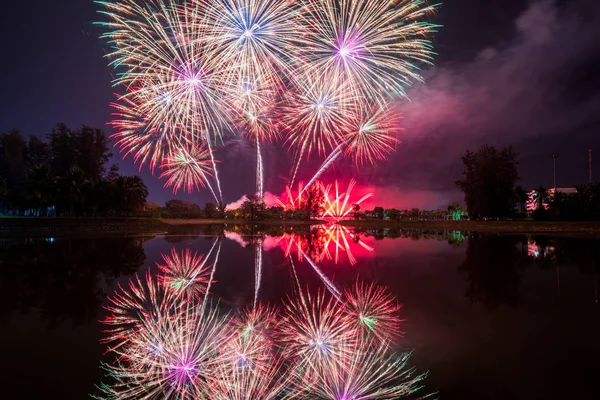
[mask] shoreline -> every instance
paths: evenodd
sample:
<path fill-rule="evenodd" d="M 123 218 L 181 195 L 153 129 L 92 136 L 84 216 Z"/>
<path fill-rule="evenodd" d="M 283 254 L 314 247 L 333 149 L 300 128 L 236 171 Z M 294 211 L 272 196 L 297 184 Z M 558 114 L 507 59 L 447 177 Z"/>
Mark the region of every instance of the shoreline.
<path fill-rule="evenodd" d="M 0 217 L 0 236 L 63 235 L 112 234 L 176 234 L 188 228 L 208 229 L 212 226 L 241 226 L 262 227 L 275 229 L 279 227 L 309 227 L 313 225 L 327 224 L 332 221 L 314 220 L 241 220 L 219 219 L 168 219 L 123 217 Z M 362 229 L 393 229 L 479 232 L 486 233 L 545 234 L 557 234 L 582 235 L 600 237 L 600 222 L 505 221 L 440 221 L 402 220 L 398 221 L 382 220 L 340 220 L 337 225 Z"/>
<path fill-rule="evenodd" d="M 600 236 L 600 222 L 542 221 L 424 221 L 418 220 L 414 221 L 408 220 L 393 221 L 387 220 L 343 220 L 338 222 L 339 225 L 367 229 L 416 229 L 450 231 L 462 231 L 496 233 L 545 234 L 559 233 L 578 234 L 584 234 Z"/>

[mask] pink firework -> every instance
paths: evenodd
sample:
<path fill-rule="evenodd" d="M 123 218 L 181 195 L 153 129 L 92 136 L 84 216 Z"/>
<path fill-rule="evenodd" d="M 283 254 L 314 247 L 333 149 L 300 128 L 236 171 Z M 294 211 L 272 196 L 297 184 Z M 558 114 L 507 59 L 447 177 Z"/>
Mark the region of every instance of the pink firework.
<path fill-rule="evenodd" d="M 313 398 L 332 400 L 349 400 L 353 399 L 370 400 L 394 400 L 408 397 L 421 389 L 423 380 L 427 374 L 416 374 L 415 369 L 408 366 L 408 361 L 411 353 L 404 353 L 398 356 L 389 353 L 389 349 L 385 345 L 379 346 L 364 345 L 360 341 L 349 357 L 346 368 L 327 369 L 319 378 L 312 393 Z"/>
<path fill-rule="evenodd" d="M 183 295 L 189 298 L 201 299 L 205 295 L 208 285 L 211 266 L 206 265 L 207 259 L 200 254 L 192 253 L 189 248 L 179 253 L 173 248 L 170 255 L 162 254 L 164 264 L 157 264 L 161 274 L 158 281 L 169 291 L 177 295 Z"/>
<path fill-rule="evenodd" d="M 334 260 L 337 265 L 340 259 L 340 254 L 345 254 L 351 265 L 356 265 L 357 262 L 353 252 L 353 246 L 355 251 L 357 246 L 358 247 L 370 253 L 375 252 L 373 248 L 365 243 L 356 235 L 352 233 L 346 227 L 336 224 L 323 227 L 323 240 L 324 242 L 322 254 L 316 260 L 320 262 L 324 259 Z"/>
<path fill-rule="evenodd" d="M 208 186 L 212 189 L 209 179 L 212 175 L 212 161 L 210 155 L 210 151 L 206 148 L 198 146 L 190 146 L 189 148 L 183 147 L 173 150 L 163 161 L 160 167 L 164 170 L 160 177 L 167 178 L 165 187 L 172 186 L 175 194 L 180 189 L 190 192 L 197 188 Z"/>
<path fill-rule="evenodd" d="M 224 364 L 220 365 L 218 378 L 215 385 L 208 398 L 216 400 L 252 400 L 256 399 L 267 400 L 283 400 L 297 398 L 294 383 L 290 377 L 286 377 L 282 368 L 283 360 L 279 359 L 270 359 L 269 368 L 263 371 L 254 371 L 248 368 L 241 368 L 235 365 L 230 365 Z"/>
<path fill-rule="evenodd" d="M 212 307 L 203 312 L 197 307 L 185 304 L 174 304 L 171 308 L 161 311 L 155 319 L 145 319 L 143 325 L 129 335 L 128 342 L 114 351 L 118 358 L 116 362 L 104 366 L 114 380 L 111 384 L 101 385 L 101 390 L 113 398 L 126 399 L 152 398 L 183 399 L 208 398 L 218 380 L 220 365 L 228 363 L 229 357 L 225 349 L 232 335 L 224 318 L 218 316 L 218 310 Z"/>
<path fill-rule="evenodd" d="M 233 335 L 227 346 L 231 358 L 230 361 L 232 365 L 241 368 L 247 368 L 256 371 L 256 373 L 262 373 L 266 372 L 270 369 L 274 350 L 273 347 L 273 337 L 277 314 L 275 309 L 258 304 L 256 307 L 246 307 L 230 319 L 230 324 L 233 330 Z"/>
<path fill-rule="evenodd" d="M 323 156 L 336 147 L 343 141 L 344 134 L 352 128 L 350 123 L 355 117 L 354 104 L 345 86 L 321 75 L 303 74 L 295 88 L 286 93 L 286 100 L 282 109 L 281 121 L 286 132 L 286 144 L 295 151 L 295 167 L 291 182 L 293 184 L 301 161 L 305 160 L 314 154 Z"/>
<path fill-rule="evenodd" d="M 398 115 L 388 106 L 382 107 L 372 107 L 362 110 L 351 129 L 345 136 L 345 144 L 344 155 L 349 156 L 353 158 L 357 166 L 368 164 L 373 164 L 379 160 L 384 160 L 393 152 L 398 141 L 395 135 L 398 130 Z"/>
<path fill-rule="evenodd" d="M 129 285 L 124 288 L 119 284 L 118 288 L 109 299 L 109 305 L 105 306 L 108 316 L 101 322 L 110 328 L 105 331 L 106 338 L 101 341 L 107 343 L 112 343 L 113 349 L 131 345 L 132 336 L 143 329 L 149 321 L 161 321 L 163 317 L 173 305 L 173 299 L 155 279 L 148 272 L 144 280 L 137 275 L 129 281 Z"/>
<path fill-rule="evenodd" d="M 404 334 L 401 329 L 401 324 L 402 320 L 399 316 L 399 311 L 401 308 L 396 299 L 386 288 L 372 284 L 357 282 L 353 288 L 344 291 L 344 296 L 346 300 L 346 311 L 364 336 L 376 338 L 374 343 L 388 343 L 400 337 Z"/>
<path fill-rule="evenodd" d="M 357 332 L 351 320 L 345 312 L 343 305 L 335 298 L 320 291 L 315 295 L 300 293 L 300 299 L 287 301 L 284 308 L 285 316 L 279 328 L 279 340 L 283 347 L 284 356 L 294 362 L 300 374 L 312 377 L 317 376 L 325 370 L 341 368 L 346 365 L 351 354 L 353 345 L 357 337 Z"/>
<path fill-rule="evenodd" d="M 332 185 L 325 185 L 321 183 L 321 187 L 324 195 L 324 211 L 322 215 L 324 217 L 332 217 L 338 219 L 346 217 L 354 210 L 355 206 L 359 205 L 366 200 L 373 196 L 373 193 L 368 193 L 359 199 L 355 200 L 352 200 L 352 192 L 357 182 L 352 178 L 345 191 L 341 191 L 337 179 L 333 186 L 334 190 L 332 190 Z"/>

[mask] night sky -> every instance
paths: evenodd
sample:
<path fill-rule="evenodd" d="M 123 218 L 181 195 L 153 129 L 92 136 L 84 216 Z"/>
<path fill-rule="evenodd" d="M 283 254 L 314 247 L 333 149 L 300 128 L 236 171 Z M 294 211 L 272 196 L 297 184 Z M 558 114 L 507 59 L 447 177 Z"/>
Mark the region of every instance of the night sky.
<path fill-rule="evenodd" d="M 482 143 L 500 146 L 513 144 L 520 154 L 520 173 L 524 187 L 552 186 L 552 153 L 558 153 L 557 170 L 558 187 L 567 187 L 588 181 L 588 149 L 593 149 L 595 159 L 594 176 L 600 178 L 600 56 L 600 0 L 549 1 L 499 0 L 446 0 L 434 22 L 445 25 L 434 39 L 438 55 L 435 67 L 424 69 L 426 84 L 415 84 L 408 92 L 412 101 L 399 103 L 404 116 L 398 151 L 387 163 L 357 171 L 349 164 L 340 163 L 326 175 L 327 179 L 356 177 L 364 192 L 367 187 L 375 192 L 374 202 L 385 206 L 435 208 L 463 198 L 454 185 L 461 173 L 461 156 L 467 149 L 476 150 Z M 109 134 L 114 133 L 106 123 L 111 119 L 109 103 L 114 99 L 111 81 L 114 76 L 105 59 L 106 43 L 98 38 L 103 31 L 92 23 L 101 18 L 92 0 L 31 0 L 6 2 L 2 5 L 0 81 L 0 133 L 17 127 L 26 135 L 45 136 L 58 121 L 73 127 L 83 124 L 103 128 Z M 255 154 L 242 138 L 233 138 L 217 154 L 225 199 L 231 202 L 254 190 Z M 265 189 L 274 193 L 281 193 L 287 181 L 291 158 L 279 145 L 271 145 L 265 152 L 266 171 Z M 123 160 L 117 149 L 113 149 L 114 161 L 120 164 L 122 174 L 141 174 L 150 190 L 150 199 L 161 203 L 174 197 L 170 190 L 161 188 L 163 183 L 146 169 L 139 172 L 130 159 Z M 176 196 L 200 203 L 212 200 L 208 192 Z M 316 169 L 316 163 L 307 163 L 301 173 L 304 180 Z"/>

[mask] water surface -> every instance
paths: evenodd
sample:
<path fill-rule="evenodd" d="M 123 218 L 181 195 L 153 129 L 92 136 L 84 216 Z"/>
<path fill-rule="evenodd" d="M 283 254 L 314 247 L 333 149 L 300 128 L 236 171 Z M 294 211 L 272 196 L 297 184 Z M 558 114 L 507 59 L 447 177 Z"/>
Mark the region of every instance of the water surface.
<path fill-rule="evenodd" d="M 266 232 L 258 227 L 188 228 L 177 235 L 77 238 L 0 239 L 0 320 L 3 348 L 2 379 L 3 392 L 20 398 L 86 398 L 105 377 L 100 367 L 106 347 L 100 344 L 104 327 L 99 321 L 105 317 L 104 305 L 119 283 L 126 284 L 133 274 L 156 273 L 163 254 L 188 249 L 207 254 L 218 239 L 222 246 L 211 291 L 221 299 L 222 307 L 233 310 L 252 303 L 256 294 L 260 301 L 278 305 L 295 289 L 292 261 L 301 286 L 326 289 L 331 285 L 341 289 L 353 285 L 357 279 L 387 286 L 402 304 L 404 336 L 398 344 L 400 350 L 413 350 L 411 364 L 421 371 L 429 371 L 426 390 L 448 399 L 555 399 L 594 396 L 600 353 L 600 317 L 597 279 L 600 243 L 598 239 L 520 236 L 442 232 L 336 229 L 325 227 L 278 229 L 270 226 Z M 261 279 L 257 294 L 255 265 L 258 248 L 262 249 Z"/>

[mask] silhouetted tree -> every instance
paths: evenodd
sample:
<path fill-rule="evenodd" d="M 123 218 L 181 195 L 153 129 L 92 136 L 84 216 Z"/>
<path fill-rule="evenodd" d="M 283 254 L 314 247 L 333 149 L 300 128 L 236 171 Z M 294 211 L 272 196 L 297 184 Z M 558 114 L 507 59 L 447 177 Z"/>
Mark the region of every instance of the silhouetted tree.
<path fill-rule="evenodd" d="M 510 146 L 501 150 L 485 145 L 476 152 L 467 151 L 466 155 L 462 157 L 464 168 L 463 179 L 456 182 L 457 186 L 463 191 L 469 214 L 472 218 L 478 219 L 482 218 L 511 217 L 514 211 L 513 202 L 515 195 L 515 187 L 519 179 L 517 168 L 517 155 Z"/>
<path fill-rule="evenodd" d="M 315 218 L 321 215 L 324 210 L 323 206 L 324 200 L 324 194 L 322 190 L 317 184 L 311 186 L 305 190 L 302 205 L 301 203 L 300 208 L 306 212 L 308 218 Z"/>
<path fill-rule="evenodd" d="M 215 204 L 211 202 L 209 202 L 205 204 L 204 211 L 206 218 L 213 218 L 217 217 L 219 211 L 218 210 Z"/>
<path fill-rule="evenodd" d="M 259 219 L 263 218 L 264 211 L 266 208 L 265 204 L 263 200 L 260 196 L 254 194 L 246 195 L 246 200 L 242 205 L 240 209 L 245 218 L 255 219 Z"/>
<path fill-rule="evenodd" d="M 0 180 L 1 185 L 0 211 L 20 215 L 34 215 L 45 216 L 51 208 L 58 215 L 127 215 L 133 211 L 143 207 L 148 190 L 139 177 L 123 177 L 118 174 L 118 165 L 111 166 L 109 173 L 105 176 L 105 167 L 111 154 L 108 149 L 108 140 L 102 130 L 84 126 L 72 131 L 64 124 L 58 124 L 47 137 L 47 142 L 32 135 L 27 142 L 17 130 L 4 134 L 0 134 Z"/>

